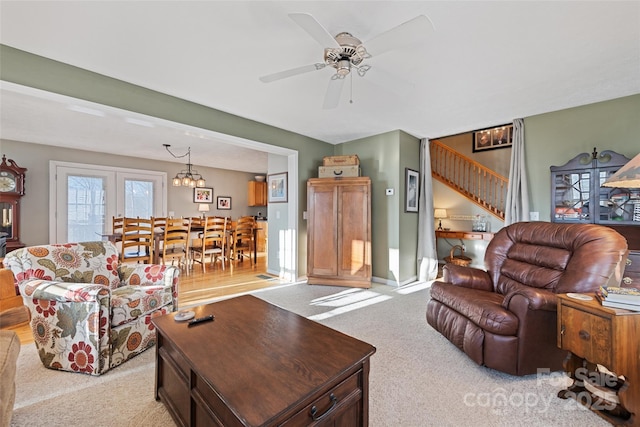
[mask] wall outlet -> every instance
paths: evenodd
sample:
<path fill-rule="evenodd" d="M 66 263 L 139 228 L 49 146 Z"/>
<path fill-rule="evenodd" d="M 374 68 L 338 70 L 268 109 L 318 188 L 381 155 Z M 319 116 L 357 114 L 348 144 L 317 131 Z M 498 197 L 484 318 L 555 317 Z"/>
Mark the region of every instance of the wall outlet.
<path fill-rule="evenodd" d="M 530 212 L 530 220 L 533 221 L 539 221 L 539 212 Z"/>

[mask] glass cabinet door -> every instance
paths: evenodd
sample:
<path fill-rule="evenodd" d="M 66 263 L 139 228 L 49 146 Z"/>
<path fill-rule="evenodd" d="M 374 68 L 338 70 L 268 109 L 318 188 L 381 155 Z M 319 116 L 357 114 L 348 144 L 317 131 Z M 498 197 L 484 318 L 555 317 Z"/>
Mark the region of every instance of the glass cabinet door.
<path fill-rule="evenodd" d="M 636 222 L 640 222 L 640 190 L 636 189 L 602 187 L 601 185 L 612 175 L 616 172 L 618 168 L 599 169 L 599 179 L 600 185 L 598 190 L 600 205 L 604 207 L 599 218 L 599 222 L 604 223 L 615 223 Z"/>
<path fill-rule="evenodd" d="M 589 203 L 591 191 L 591 174 L 587 172 L 577 172 L 559 173 L 554 175 L 554 210 L 552 213 L 556 221 L 568 221 L 573 222 L 578 221 L 582 222 L 584 221 L 589 222 L 591 216 Z"/>

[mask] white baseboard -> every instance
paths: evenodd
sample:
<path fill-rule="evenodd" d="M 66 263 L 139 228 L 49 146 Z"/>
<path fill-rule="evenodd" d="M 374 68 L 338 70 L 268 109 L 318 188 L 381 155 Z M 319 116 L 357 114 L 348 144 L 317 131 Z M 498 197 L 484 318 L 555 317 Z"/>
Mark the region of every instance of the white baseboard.
<path fill-rule="evenodd" d="M 417 275 L 409 278 L 401 282 L 396 281 L 388 279 L 386 279 L 378 277 L 372 277 L 372 282 L 378 283 L 394 287 L 401 287 L 410 283 L 417 281 Z"/>

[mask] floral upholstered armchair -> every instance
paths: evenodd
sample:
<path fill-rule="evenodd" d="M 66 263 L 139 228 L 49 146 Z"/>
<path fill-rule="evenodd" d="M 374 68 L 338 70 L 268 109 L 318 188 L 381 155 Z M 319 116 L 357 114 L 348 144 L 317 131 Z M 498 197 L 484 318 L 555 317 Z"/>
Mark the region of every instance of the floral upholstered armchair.
<path fill-rule="evenodd" d="M 120 264 L 117 247 L 112 243 L 105 241 L 36 246 L 19 249 L 8 254 L 3 263 L 11 270 L 24 302 L 31 314 L 31 326 L 36 347 L 43 365 L 48 368 L 99 375 L 129 359 L 155 344 L 156 334 L 151 318 L 177 310 L 177 293 L 179 270 L 171 266 L 144 264 Z"/>

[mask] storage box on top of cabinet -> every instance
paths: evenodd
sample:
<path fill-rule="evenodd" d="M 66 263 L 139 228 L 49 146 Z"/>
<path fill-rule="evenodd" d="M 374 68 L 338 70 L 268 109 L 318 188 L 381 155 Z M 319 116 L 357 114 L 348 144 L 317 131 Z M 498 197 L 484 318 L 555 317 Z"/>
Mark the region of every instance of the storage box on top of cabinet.
<path fill-rule="evenodd" d="M 342 155 L 338 156 L 329 156 L 323 157 L 323 166 L 355 166 L 359 165 L 359 159 L 357 155 Z"/>
<path fill-rule="evenodd" d="M 356 165 L 352 165 L 348 166 L 319 166 L 318 178 L 329 178 L 352 177 L 360 177 L 360 167 Z"/>

